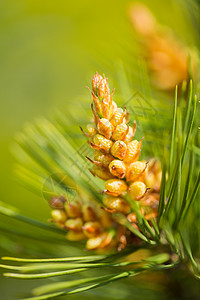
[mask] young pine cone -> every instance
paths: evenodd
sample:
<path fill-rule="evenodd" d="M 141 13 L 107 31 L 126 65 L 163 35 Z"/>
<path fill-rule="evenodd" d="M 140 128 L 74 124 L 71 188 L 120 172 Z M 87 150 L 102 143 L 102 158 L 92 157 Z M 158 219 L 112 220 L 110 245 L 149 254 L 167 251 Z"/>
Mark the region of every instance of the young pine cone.
<path fill-rule="evenodd" d="M 81 200 L 77 200 L 69 202 L 62 196 L 58 197 L 52 197 L 50 201 L 50 205 L 53 209 L 51 212 L 52 219 L 50 221 L 54 222 L 57 226 L 67 231 L 66 238 L 71 241 L 77 241 L 86 240 L 86 249 L 91 250 L 104 249 L 108 250 L 113 248 L 119 243 L 121 235 L 123 231 L 122 227 L 115 223 L 112 219 L 110 214 L 100 208 L 96 205 L 92 203 L 85 203 Z"/>
<path fill-rule="evenodd" d="M 53 222 L 67 231 L 66 238 L 72 241 L 86 240 L 86 249 L 91 250 L 98 250 L 102 249 L 106 250 L 114 248 L 121 250 L 129 243 L 135 241 L 134 236 L 130 231 L 123 226 L 117 223 L 112 217 L 112 213 L 123 213 L 136 229 L 137 227 L 137 217 L 135 213 L 131 211 L 131 201 L 139 201 L 141 212 L 148 222 L 157 216 L 161 173 L 159 162 L 155 160 L 147 161 L 138 161 L 141 149 L 142 141 L 133 140 L 136 129 L 136 123 L 134 122 L 132 128 L 128 123 L 128 113 L 127 111 L 117 107 L 116 103 L 112 100 L 113 92 L 110 94 L 108 83 L 106 78 L 96 73 L 92 80 L 92 90 L 91 92 L 93 101 L 92 108 L 94 116 L 94 123 L 86 126 L 87 132 L 82 131 L 89 139 L 89 143 L 94 151 L 93 158 L 86 157 L 93 164 L 93 168 L 89 171 L 94 175 L 105 181 L 105 188 L 103 192 L 103 201 L 104 209 L 101 209 L 97 204 L 88 202 L 86 204 L 81 198 L 70 203 L 63 197 L 53 197 L 50 201 L 50 205 L 53 209 L 51 213 Z"/>
<path fill-rule="evenodd" d="M 113 90 L 110 94 L 109 86 L 106 77 L 102 77 L 97 72 L 92 79 L 92 90 L 91 92 L 93 101 L 92 108 L 94 116 L 94 124 L 87 125 L 87 132 L 82 131 L 89 139 L 90 146 L 94 149 L 94 153 L 93 158 L 87 157 L 90 162 L 94 164 L 94 167 L 90 170 L 93 175 L 96 176 L 105 181 L 105 186 L 103 198 L 103 203 L 106 210 L 112 213 L 119 212 L 123 213 L 127 215 L 130 211 L 130 205 L 126 199 L 127 195 L 131 201 L 140 201 L 147 194 L 148 180 L 151 173 L 151 184 L 153 187 L 153 180 L 157 180 L 156 176 L 154 179 L 153 169 L 148 168 L 148 163 L 144 161 L 138 161 L 142 144 L 142 140 L 140 141 L 133 139 L 136 131 L 136 123 L 134 122 L 132 127 L 128 124 L 129 120 L 127 111 L 117 107 L 117 104 L 112 100 L 113 96 Z"/>

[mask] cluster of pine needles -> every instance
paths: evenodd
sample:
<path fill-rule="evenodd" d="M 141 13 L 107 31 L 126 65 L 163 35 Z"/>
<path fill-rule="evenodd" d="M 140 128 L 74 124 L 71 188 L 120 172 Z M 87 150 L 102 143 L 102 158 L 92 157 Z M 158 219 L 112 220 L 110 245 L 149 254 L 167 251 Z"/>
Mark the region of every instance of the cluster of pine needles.
<path fill-rule="evenodd" d="M 116 246 L 111 249 L 90 252 L 83 255 L 85 243 L 81 241 L 75 241 L 65 240 L 66 230 L 63 226 L 57 227 L 53 224 L 32 219 L 21 214 L 18 210 L 2 202 L 0 206 L 0 213 L 5 216 L 35 227 L 36 233 L 31 235 L 32 243 L 45 242 L 78 249 L 82 255 L 55 258 L 56 251 L 52 250 L 52 258 L 26 258 L 2 257 L 2 261 L 13 262 L 13 265 L 1 263 L 0 267 L 8 270 L 3 276 L 20 279 L 37 279 L 50 278 L 84 272 L 90 274 L 90 270 L 107 270 L 106 274 L 88 277 L 81 276 L 71 281 L 68 276 L 64 281 L 58 281 L 40 286 L 33 290 L 33 295 L 27 298 L 35 300 L 54 298 L 60 296 L 74 294 L 90 290 L 124 278 L 132 277 L 147 272 L 174 269 L 178 266 L 189 270 L 196 278 L 200 278 L 199 252 L 200 246 L 200 233 L 198 229 L 200 225 L 199 187 L 200 183 L 200 138 L 198 130 L 198 116 L 199 108 L 192 82 L 176 88 L 173 115 L 171 116 L 157 108 L 158 113 L 156 122 L 151 110 L 147 110 L 141 119 L 137 123 L 144 132 L 144 145 L 142 149 L 142 157 L 146 160 L 154 157 L 161 162 L 162 176 L 159 193 L 159 203 L 156 215 L 148 222 L 142 213 L 139 204 L 130 206 L 137 219 L 137 226 L 133 226 L 122 212 L 118 211 L 107 212 L 124 228 L 135 238 L 136 242 L 129 243 L 118 253 Z M 91 201 L 101 209 L 104 205 L 102 193 L 103 187 L 102 181 L 95 177 L 88 170 L 88 163 L 85 157 L 90 155 L 89 145 L 84 142 L 84 137 L 76 131 L 79 125 L 85 126 L 88 113 L 86 109 L 75 116 L 58 112 L 51 120 L 41 119 L 33 125 L 29 125 L 25 128 L 24 132 L 17 136 L 14 152 L 19 162 L 16 171 L 18 176 L 27 188 L 42 196 L 49 202 L 59 196 L 72 201 L 78 196 Z M 30 238 L 25 230 L 14 230 L 10 225 L 1 229 L 2 235 L 8 233 L 17 235 L 24 238 Z M 134 255 L 139 249 L 150 249 L 150 255 L 138 260 Z M 46 231 L 45 235 L 37 234 L 37 228 Z M 130 125 L 136 116 L 130 113 Z M 82 145 L 86 145 L 86 150 L 84 150 Z"/>

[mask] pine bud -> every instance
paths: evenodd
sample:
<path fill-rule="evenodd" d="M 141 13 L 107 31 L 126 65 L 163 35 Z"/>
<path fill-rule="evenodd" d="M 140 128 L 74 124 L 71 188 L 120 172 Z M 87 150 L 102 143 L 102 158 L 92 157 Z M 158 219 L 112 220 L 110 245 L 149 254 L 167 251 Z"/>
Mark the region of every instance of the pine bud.
<path fill-rule="evenodd" d="M 77 201 L 75 201 L 70 203 L 66 202 L 64 206 L 64 207 L 67 214 L 69 218 L 73 218 L 80 217 L 81 215 L 81 206 L 79 202 Z"/>
<path fill-rule="evenodd" d="M 110 123 L 108 119 L 102 118 L 101 119 L 100 118 L 97 126 L 99 133 L 106 137 L 108 139 L 110 139 L 111 135 L 112 137 L 113 128 L 114 128 L 112 124 Z"/>
<path fill-rule="evenodd" d="M 99 99 L 102 100 L 103 100 L 104 97 L 106 100 L 110 100 L 108 98 L 110 93 L 109 86 L 106 78 L 102 79 L 99 83 L 97 93 Z"/>
<path fill-rule="evenodd" d="M 74 219 L 68 219 L 65 223 L 65 228 L 69 230 L 80 231 L 82 230 L 83 222 L 81 218 L 76 218 Z"/>
<path fill-rule="evenodd" d="M 97 130 L 95 125 L 93 124 L 88 124 L 86 127 L 88 134 L 92 137 L 93 137 L 97 134 Z"/>
<path fill-rule="evenodd" d="M 149 172 L 145 177 L 145 183 L 149 188 L 153 188 L 153 187 L 155 184 L 156 180 L 156 176 L 151 172 Z"/>
<path fill-rule="evenodd" d="M 93 76 L 92 81 L 92 89 L 95 95 L 97 96 L 97 92 L 98 90 L 99 84 L 103 78 L 102 76 L 98 74 L 98 72 L 96 72 L 96 74 Z"/>
<path fill-rule="evenodd" d="M 118 108 L 116 103 L 113 101 L 112 100 L 111 109 L 111 117 L 112 117 L 117 109 Z"/>
<path fill-rule="evenodd" d="M 113 114 L 113 115 L 110 121 L 114 127 L 115 127 L 123 122 L 124 113 L 122 108 L 117 108 Z"/>
<path fill-rule="evenodd" d="M 116 126 L 116 127 L 113 133 L 112 138 L 112 139 L 116 141 L 117 140 L 125 141 L 123 140 L 125 139 L 127 132 L 128 134 L 128 127 L 127 125 L 122 123 L 122 124 Z"/>
<path fill-rule="evenodd" d="M 128 143 L 127 148 L 126 154 L 123 160 L 126 163 L 130 163 L 136 160 L 137 160 L 138 157 L 140 152 L 140 143 L 136 140 L 131 141 L 133 142 Z"/>
<path fill-rule="evenodd" d="M 57 209 L 55 208 L 59 209 L 63 209 L 64 208 L 64 204 L 66 201 L 66 199 L 62 196 L 58 196 L 60 197 L 53 197 L 51 198 L 49 203 L 51 207 Z"/>
<path fill-rule="evenodd" d="M 136 128 L 136 124 L 134 128 L 133 129 L 130 125 L 129 128 L 128 132 L 124 140 L 125 144 L 126 143 L 132 142 L 131 141 L 133 138 L 135 134 Z"/>
<path fill-rule="evenodd" d="M 138 181 L 131 183 L 131 185 L 129 187 L 129 195 L 135 200 L 139 200 L 145 195 L 146 191 L 146 186 L 143 182 L 139 181 Z"/>
<path fill-rule="evenodd" d="M 91 145 L 93 148 L 105 151 L 107 153 L 109 153 L 110 148 L 112 147 L 113 143 L 111 140 L 107 139 L 103 136 L 99 134 L 96 134 L 93 139 L 93 143 Z"/>
<path fill-rule="evenodd" d="M 89 238 L 94 237 L 98 235 L 102 232 L 102 228 L 99 222 L 86 222 L 82 228 L 83 230 L 83 234 L 84 232 L 85 236 Z"/>
<path fill-rule="evenodd" d="M 141 161 L 137 161 L 132 163 L 128 166 L 127 171 L 126 178 L 127 182 L 136 180 L 145 170 L 146 168 L 146 163 Z"/>
<path fill-rule="evenodd" d="M 108 195 L 105 195 L 103 198 L 103 202 L 106 207 L 110 210 L 114 212 L 121 212 L 127 214 L 130 210 L 130 206 L 125 199 L 124 199 L 120 197 L 116 197 Z"/>
<path fill-rule="evenodd" d="M 54 222 L 63 223 L 66 221 L 67 217 L 66 213 L 62 210 L 57 209 L 53 209 L 51 212 L 52 217 Z"/>
<path fill-rule="evenodd" d="M 102 106 L 100 101 L 98 97 L 92 92 L 92 97 L 95 108 L 96 113 L 93 114 L 95 114 L 95 118 L 98 119 L 99 115 L 101 118 L 102 114 Z"/>
<path fill-rule="evenodd" d="M 124 197 L 128 191 L 129 196 L 134 200 L 140 200 L 140 210 L 147 221 L 156 216 L 158 211 L 159 195 L 158 191 L 152 190 L 147 191 L 145 183 L 150 181 L 154 189 L 159 180 L 158 189 L 160 186 L 160 169 L 154 160 L 153 164 L 148 163 L 148 170 L 146 163 L 138 160 L 141 149 L 142 141 L 132 140 L 135 134 L 136 128 L 136 123 L 133 124 L 133 128 L 126 124 L 129 122 L 129 115 L 127 111 L 117 107 L 116 103 L 112 101 L 113 91 L 110 96 L 109 86 L 106 79 L 96 73 L 92 80 L 92 97 L 94 102 L 91 106 L 94 117 L 94 124 L 87 125 L 87 132 L 82 131 L 86 136 L 90 138 L 90 144 L 94 150 L 94 160 L 88 157 L 86 158 L 95 166 L 90 170 L 93 175 L 105 180 L 105 188 L 103 198 L 104 210 L 90 201 L 84 193 L 79 193 L 85 196 L 80 202 L 76 201 L 68 203 L 65 198 L 59 197 L 53 197 L 50 201 L 50 205 L 54 208 L 51 214 L 56 225 L 67 230 L 66 238 L 72 241 L 77 241 L 87 239 L 86 247 L 88 250 L 103 249 L 109 250 L 114 247 L 122 249 L 131 241 L 132 235 L 126 227 L 120 224 L 112 217 L 112 213 L 120 213 L 125 214 L 131 225 L 138 229 L 137 224 L 137 215 L 131 211 L 131 206 Z"/>
<path fill-rule="evenodd" d="M 127 217 L 128 221 L 132 223 L 134 223 L 138 220 L 137 219 L 136 213 L 130 213 Z"/>
<path fill-rule="evenodd" d="M 120 195 L 124 195 L 127 190 L 127 188 L 128 188 L 126 183 L 122 180 L 116 179 L 110 179 L 105 182 L 105 192 L 111 194 L 115 196 Z"/>
<path fill-rule="evenodd" d="M 90 171 L 93 175 L 98 177 L 103 180 L 108 180 L 113 178 L 113 175 L 107 170 L 103 168 L 96 166 L 94 166 Z"/>
<path fill-rule="evenodd" d="M 111 150 L 111 154 L 115 157 L 120 159 L 124 159 L 125 155 L 126 157 L 127 145 L 122 141 L 117 141 L 112 145 Z"/>
<path fill-rule="evenodd" d="M 101 245 L 106 238 L 107 237 L 106 233 L 103 233 L 98 236 L 93 238 L 88 239 L 86 243 L 86 248 L 89 250 L 93 250 L 101 247 Z"/>
<path fill-rule="evenodd" d="M 124 162 L 119 160 L 113 160 L 109 165 L 109 170 L 112 175 L 117 177 L 121 179 L 125 177 L 126 171 L 126 166 Z"/>
<path fill-rule="evenodd" d="M 102 153 L 101 151 L 95 151 L 94 154 L 94 160 L 98 162 L 104 167 L 108 167 L 108 166 L 110 163 L 114 158 L 113 159 L 112 155 Z"/>

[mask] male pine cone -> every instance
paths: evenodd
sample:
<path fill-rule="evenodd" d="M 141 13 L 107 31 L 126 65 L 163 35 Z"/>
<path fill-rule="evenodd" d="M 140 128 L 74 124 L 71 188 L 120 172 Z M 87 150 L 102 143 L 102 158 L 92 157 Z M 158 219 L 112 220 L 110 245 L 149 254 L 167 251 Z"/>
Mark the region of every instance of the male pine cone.
<path fill-rule="evenodd" d="M 112 217 L 112 213 L 123 213 L 131 224 L 138 229 L 137 224 L 137 217 L 135 212 L 131 210 L 131 201 L 140 201 L 140 211 L 148 221 L 157 216 L 157 212 L 159 200 L 160 179 L 161 175 L 160 166 L 157 160 L 152 160 L 148 162 L 138 160 L 142 144 L 142 139 L 140 142 L 134 139 L 136 128 L 136 123 L 134 122 L 133 127 L 129 126 L 129 115 L 127 111 L 117 107 L 116 103 L 112 99 L 114 90 L 110 95 L 108 83 L 106 78 L 96 73 L 92 80 L 92 93 L 93 104 L 91 105 L 94 116 L 94 123 L 87 125 L 87 133 L 81 128 L 82 132 L 89 138 L 89 144 L 94 150 L 93 158 L 86 157 L 94 166 L 90 171 L 93 175 L 98 177 L 105 181 L 105 188 L 103 192 L 103 200 L 104 210 L 99 207 L 97 203 L 79 197 L 72 202 L 60 195 L 51 199 L 50 204 L 53 209 L 51 213 L 53 222 L 63 229 L 67 230 L 66 238 L 73 241 L 83 240 L 86 239 L 86 248 L 90 250 L 99 249 L 108 250 L 114 248 L 123 249 L 127 242 L 127 237 L 130 242 L 134 242 L 134 237 L 130 241 L 130 232 L 123 226 L 117 223 Z"/>
<path fill-rule="evenodd" d="M 89 124 L 87 127 L 87 133 L 85 133 L 90 139 L 90 145 L 95 150 L 93 159 L 86 157 L 95 165 L 91 170 L 92 174 L 106 181 L 104 190 L 103 203 L 106 210 L 112 213 L 119 212 L 126 214 L 130 213 L 130 205 L 125 198 L 127 197 L 133 201 L 138 201 L 144 198 L 148 190 L 153 186 L 146 187 L 147 175 L 150 169 L 147 162 L 138 160 L 142 145 L 142 141 L 133 140 L 136 129 L 136 125 L 135 121 L 132 128 L 129 124 L 129 115 L 126 109 L 118 108 L 115 102 L 112 100 L 114 91 L 110 92 L 109 86 L 106 78 L 96 73 L 92 80 L 92 90 L 91 92 L 93 101 L 92 108 L 94 116 L 94 124 Z"/>

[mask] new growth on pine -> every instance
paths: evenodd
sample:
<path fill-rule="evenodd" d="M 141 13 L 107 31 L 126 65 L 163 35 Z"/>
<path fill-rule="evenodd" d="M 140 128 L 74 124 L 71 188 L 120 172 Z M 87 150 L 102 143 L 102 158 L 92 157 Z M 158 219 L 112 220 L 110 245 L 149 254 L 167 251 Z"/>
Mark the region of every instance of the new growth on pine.
<path fill-rule="evenodd" d="M 119 224 L 112 216 L 116 213 L 122 213 L 134 228 L 138 230 L 136 213 L 132 209 L 132 204 L 138 201 L 140 208 L 140 212 L 151 225 L 151 220 L 156 218 L 158 209 L 159 201 L 160 184 L 162 175 L 159 162 L 154 159 L 147 161 L 140 161 L 139 157 L 142 147 L 142 139 L 139 141 L 134 138 L 136 130 L 136 122 L 129 124 L 129 113 L 127 109 L 119 108 L 113 100 L 114 90 L 110 93 L 107 78 L 96 73 L 92 79 L 92 90 L 90 90 L 93 102 L 91 106 L 94 119 L 92 124 L 88 124 L 85 131 L 81 128 L 82 132 L 87 136 L 90 147 L 94 150 L 93 157 L 85 157 L 90 161 L 93 166 L 89 171 L 94 175 L 105 181 L 105 187 L 102 198 L 102 208 L 94 203 L 84 203 L 84 199 L 78 199 L 70 202 L 63 197 L 52 198 L 50 203 L 52 208 L 52 219 L 58 226 L 67 230 L 66 238 L 70 240 L 86 240 L 86 248 L 90 250 L 99 249 L 108 250 L 114 248 L 121 250 L 125 247 L 127 243 L 136 243 L 135 236 L 126 227 Z"/>

